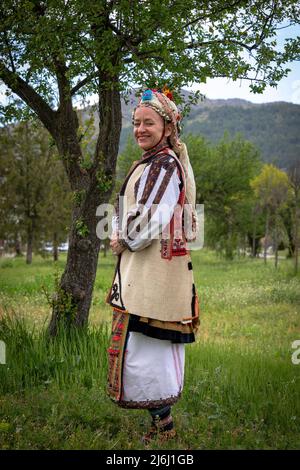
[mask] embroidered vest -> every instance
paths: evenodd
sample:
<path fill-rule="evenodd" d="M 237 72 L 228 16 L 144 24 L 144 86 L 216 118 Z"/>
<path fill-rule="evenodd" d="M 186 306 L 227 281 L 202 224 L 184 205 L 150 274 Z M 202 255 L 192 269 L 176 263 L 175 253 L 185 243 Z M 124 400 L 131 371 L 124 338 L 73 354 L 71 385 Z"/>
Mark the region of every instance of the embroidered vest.
<path fill-rule="evenodd" d="M 118 259 L 112 286 L 106 301 L 115 308 L 137 315 L 163 321 L 191 321 L 199 312 L 195 312 L 196 294 L 190 254 L 186 249 L 174 255 L 182 247 L 172 244 L 173 255 L 162 256 L 163 244 L 161 238 L 152 240 L 150 245 L 142 250 L 133 252 L 126 250 L 122 252 Z M 136 202 L 134 192 L 135 184 L 141 176 L 149 160 L 141 160 L 134 167 L 125 182 L 123 193 L 127 199 L 128 207 L 134 206 Z M 179 166 L 183 183 L 183 191 L 185 191 L 185 175 L 179 161 Z"/>

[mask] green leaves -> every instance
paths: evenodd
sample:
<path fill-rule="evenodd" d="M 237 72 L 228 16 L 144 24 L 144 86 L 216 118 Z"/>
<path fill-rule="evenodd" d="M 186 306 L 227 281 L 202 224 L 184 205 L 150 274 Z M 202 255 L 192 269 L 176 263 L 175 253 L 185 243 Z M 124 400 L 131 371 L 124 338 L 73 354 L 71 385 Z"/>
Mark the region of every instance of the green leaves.
<path fill-rule="evenodd" d="M 249 181 L 258 173 L 260 166 L 259 154 L 255 146 L 238 135 L 231 139 L 226 133 L 223 138 L 215 145 L 209 144 L 204 138 L 190 135 L 185 138 L 194 172 L 197 190 L 197 202 L 204 204 L 205 216 L 205 245 L 225 251 L 227 257 L 232 258 L 234 250 L 238 246 L 239 240 L 244 238 L 251 226 L 252 220 L 251 207 L 253 203 L 253 196 Z"/>
<path fill-rule="evenodd" d="M 83 220 L 84 219 L 80 218 L 76 221 L 75 226 L 75 227 L 77 234 L 78 234 L 83 238 L 84 238 L 89 234 L 89 230 L 87 226 Z"/>
<path fill-rule="evenodd" d="M 228 5 L 219 0 L 210 4 L 191 0 L 179 1 L 140 1 L 97 2 L 77 0 L 66 2 L 62 0 L 50 0 L 44 3 L 25 0 L 18 2 L 3 0 L 2 5 L 3 20 L 1 33 L 4 39 L 1 50 L 2 60 L 8 67 L 14 65 L 18 74 L 31 82 L 48 101 L 55 102 L 56 86 L 57 60 L 66 64 L 68 80 L 72 86 L 82 78 L 91 75 L 79 94 L 86 88 L 97 93 L 98 81 L 91 78 L 94 71 L 111 76 L 118 75 L 123 89 L 134 83 L 142 84 L 150 77 L 162 80 L 180 87 L 194 81 L 205 81 L 206 77 L 228 76 L 234 79 L 247 77 L 253 78 L 252 91 L 260 94 L 270 81 L 278 83 L 282 75 L 277 73 L 284 64 L 299 56 L 299 38 L 287 40 L 282 52 L 276 50 L 275 28 L 284 21 L 296 22 L 295 1 L 287 1 L 280 5 L 262 5 L 258 2 L 238 2 Z"/>
<path fill-rule="evenodd" d="M 281 206 L 286 200 L 288 195 L 289 183 L 287 174 L 283 171 L 277 168 L 271 164 L 267 164 L 263 166 L 261 173 L 254 178 L 251 182 L 251 186 L 253 189 L 257 198 L 258 198 L 262 207 L 268 207 L 272 210 L 275 210 Z"/>
<path fill-rule="evenodd" d="M 86 191 L 84 190 L 78 191 L 80 190 L 73 192 L 73 202 L 75 203 L 76 207 L 80 207 L 80 206 L 84 200 L 86 196 Z"/>
<path fill-rule="evenodd" d="M 97 172 L 97 176 L 96 174 L 97 180 L 97 185 L 100 191 L 104 193 L 110 191 L 111 187 L 112 189 L 113 181 L 111 176 L 106 174 L 102 168 L 100 167 Z"/>

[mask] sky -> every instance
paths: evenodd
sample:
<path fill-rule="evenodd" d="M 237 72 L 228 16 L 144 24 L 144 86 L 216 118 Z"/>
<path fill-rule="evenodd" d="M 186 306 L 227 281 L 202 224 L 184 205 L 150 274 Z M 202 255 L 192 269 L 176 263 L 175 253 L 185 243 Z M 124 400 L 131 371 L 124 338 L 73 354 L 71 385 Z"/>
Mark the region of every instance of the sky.
<path fill-rule="evenodd" d="M 300 61 L 294 61 L 286 66 L 291 69 L 287 77 L 283 78 L 278 84 L 276 88 L 271 87 L 267 87 L 263 94 L 255 94 L 251 92 L 249 86 L 250 82 L 247 80 L 232 82 L 234 81 L 222 78 L 208 79 L 206 84 L 194 85 L 192 89 L 198 90 L 210 99 L 219 99 L 238 98 L 247 100 L 256 103 L 262 103 L 278 101 L 285 101 L 300 104 Z M 290 37 L 294 38 L 300 35 L 300 24 L 286 29 L 281 29 L 277 34 L 278 47 L 281 48 L 283 46 L 285 38 Z"/>

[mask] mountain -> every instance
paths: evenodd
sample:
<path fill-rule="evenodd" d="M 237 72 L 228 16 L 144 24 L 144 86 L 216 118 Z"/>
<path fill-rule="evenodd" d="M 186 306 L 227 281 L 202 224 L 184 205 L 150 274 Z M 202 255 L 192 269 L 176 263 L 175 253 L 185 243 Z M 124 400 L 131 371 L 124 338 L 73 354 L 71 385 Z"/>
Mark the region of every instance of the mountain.
<path fill-rule="evenodd" d="M 286 168 L 293 162 L 300 159 L 300 105 L 284 102 L 276 102 L 261 104 L 257 104 L 244 100 L 236 98 L 232 99 L 207 99 L 192 106 L 189 115 L 183 119 L 183 135 L 190 133 L 205 136 L 210 142 L 216 142 L 223 137 L 225 130 L 233 137 L 237 133 L 241 133 L 244 138 L 254 143 L 260 150 L 263 161 L 275 164 L 281 168 Z M 123 119 L 120 146 L 120 153 L 124 148 L 128 135 L 132 133 L 131 114 L 137 100 L 132 93 L 129 97 L 127 104 L 122 100 L 122 113 Z M 95 115 L 96 129 L 98 126 L 98 119 Z M 84 110 L 84 114 L 88 114 L 88 110 Z M 184 92 L 185 98 L 189 92 Z"/>
<path fill-rule="evenodd" d="M 281 168 L 286 168 L 295 161 L 300 159 L 300 105 L 284 102 L 277 102 L 262 104 L 256 104 L 243 100 L 232 99 L 230 100 L 207 100 L 203 103 L 196 106 L 192 109 L 184 125 L 184 133 L 200 134 L 205 136 L 209 141 L 216 142 L 222 137 L 226 130 L 230 136 L 240 133 L 248 140 L 254 143 L 261 151 L 262 159 L 266 162 L 275 164 Z"/>

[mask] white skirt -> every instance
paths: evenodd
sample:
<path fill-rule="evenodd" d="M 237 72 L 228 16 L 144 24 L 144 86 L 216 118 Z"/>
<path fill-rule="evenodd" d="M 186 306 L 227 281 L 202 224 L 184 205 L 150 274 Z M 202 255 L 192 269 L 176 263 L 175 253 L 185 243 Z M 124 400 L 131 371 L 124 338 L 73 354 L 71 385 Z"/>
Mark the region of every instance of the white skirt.
<path fill-rule="evenodd" d="M 180 396 L 183 388 L 185 349 L 184 344 L 174 343 L 170 341 L 157 339 L 149 337 L 138 332 L 130 332 L 129 335 L 124 357 L 123 370 L 123 385 L 122 402 L 123 406 L 135 408 L 143 408 L 158 407 L 175 403 Z"/>

